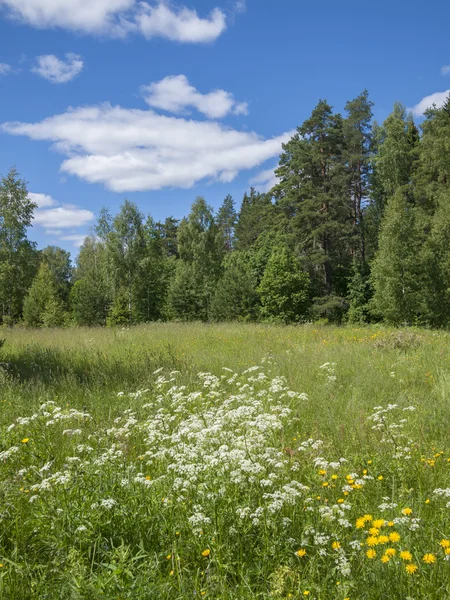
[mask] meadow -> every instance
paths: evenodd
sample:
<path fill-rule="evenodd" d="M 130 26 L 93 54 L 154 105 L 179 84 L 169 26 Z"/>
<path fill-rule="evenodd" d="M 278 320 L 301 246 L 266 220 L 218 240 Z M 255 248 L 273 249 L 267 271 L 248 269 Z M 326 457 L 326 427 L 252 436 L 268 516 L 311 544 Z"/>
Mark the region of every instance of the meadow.
<path fill-rule="evenodd" d="M 0 330 L 0 458 L 0 600 L 123 600 L 208 598 L 218 600 L 282 599 L 351 600 L 450 600 L 450 333 L 423 330 L 368 327 L 171 324 L 144 325 L 130 329 Z"/>

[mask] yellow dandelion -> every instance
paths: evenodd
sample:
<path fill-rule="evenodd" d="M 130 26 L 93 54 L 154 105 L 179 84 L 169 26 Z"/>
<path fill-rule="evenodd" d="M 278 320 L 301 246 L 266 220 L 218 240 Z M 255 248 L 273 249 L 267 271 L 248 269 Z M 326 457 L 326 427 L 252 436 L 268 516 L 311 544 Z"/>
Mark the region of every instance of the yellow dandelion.
<path fill-rule="evenodd" d="M 390 521 L 386 524 L 390 527 L 393 527 L 395 525 L 394 521 Z"/>
<path fill-rule="evenodd" d="M 389 536 L 385 535 L 380 535 L 378 538 L 380 544 L 385 544 L 389 542 Z"/>
<path fill-rule="evenodd" d="M 366 522 L 371 522 L 373 519 L 372 515 L 368 514 L 365 514 L 363 517 Z"/>
<path fill-rule="evenodd" d="M 385 554 L 391 558 L 396 555 L 396 549 L 392 548 L 388 548 L 385 550 Z"/>
<path fill-rule="evenodd" d="M 305 590 L 303 593 L 304 596 L 308 596 L 310 595 L 310 591 L 309 590 Z"/>
<path fill-rule="evenodd" d="M 446 548 L 444 550 L 446 556 L 450 556 L 450 547 Z"/>
<path fill-rule="evenodd" d="M 327 482 L 323 482 L 322 485 L 324 487 L 328 487 L 329 485 L 329 483 Z"/>
<path fill-rule="evenodd" d="M 379 541 L 377 537 L 373 536 L 369 536 L 367 539 L 366 543 L 370 548 L 379 544 Z"/>
<path fill-rule="evenodd" d="M 29 438 L 23 438 L 21 441 L 21 443 L 25 444 L 29 442 Z"/>
<path fill-rule="evenodd" d="M 432 564 L 436 562 L 436 557 L 434 554 L 430 553 L 426 553 L 423 557 L 423 562 L 427 564 Z"/>
<path fill-rule="evenodd" d="M 407 551 L 401 551 L 400 554 L 400 558 L 405 561 L 412 561 L 412 556 L 411 552 Z"/>
<path fill-rule="evenodd" d="M 338 504 L 340 504 L 344 503 L 344 499 L 343 498 L 339 498 L 337 501 Z"/>
<path fill-rule="evenodd" d="M 364 517 L 361 517 L 356 520 L 356 528 L 359 529 L 364 528 L 365 526 L 366 521 L 365 521 Z"/>
<path fill-rule="evenodd" d="M 408 564 L 407 564 L 405 568 L 407 573 L 412 575 L 413 574 L 418 570 L 418 569 L 417 565 L 410 563 Z"/>
<path fill-rule="evenodd" d="M 377 536 L 379 534 L 380 530 L 376 527 L 371 527 L 369 530 L 369 534 L 374 535 L 372 536 Z"/>
<path fill-rule="evenodd" d="M 380 481 L 384 480 L 383 479 L 383 477 L 384 476 L 380 475 L 376 478 Z"/>
<path fill-rule="evenodd" d="M 168 554 L 166 557 L 167 560 L 170 560 L 172 558 L 172 554 Z"/>
<path fill-rule="evenodd" d="M 169 574 L 171 576 L 175 575 L 174 574 L 174 570 L 171 570 Z"/>
<path fill-rule="evenodd" d="M 386 563 L 390 561 L 391 560 L 390 556 L 389 556 L 386 554 L 384 554 L 381 559 L 382 564 L 383 563 Z"/>
<path fill-rule="evenodd" d="M 373 527 L 380 529 L 380 528 L 384 526 L 385 522 L 385 520 L 383 519 L 377 519 L 372 522 Z"/>
<path fill-rule="evenodd" d="M 376 551 L 373 549 L 369 549 L 366 553 L 367 557 L 370 559 L 372 559 L 376 557 Z"/>
<path fill-rule="evenodd" d="M 446 548 L 450 548 L 450 540 L 446 539 L 442 539 L 440 543 L 440 546 L 445 549 Z"/>
<path fill-rule="evenodd" d="M 211 552 L 210 549 L 206 549 L 202 551 L 202 555 L 203 557 L 207 557 L 209 556 Z"/>
<path fill-rule="evenodd" d="M 410 516 L 412 513 L 413 512 L 411 508 L 407 507 L 401 510 L 402 514 L 406 516 Z"/>
<path fill-rule="evenodd" d="M 319 475 L 324 475 L 326 474 L 326 470 L 322 469 L 321 469 L 318 471 Z"/>
<path fill-rule="evenodd" d="M 394 531 L 395 532 L 390 533 L 389 536 L 389 541 L 396 543 L 396 542 L 400 541 L 400 537 L 401 537 L 398 533 Z"/>
<path fill-rule="evenodd" d="M 425 504 L 430 504 L 430 499 L 426 499 L 425 502 Z"/>
<path fill-rule="evenodd" d="M 341 548 L 341 546 L 340 542 L 336 541 L 333 541 L 332 545 L 332 549 L 335 550 L 337 550 Z"/>
<path fill-rule="evenodd" d="M 148 481 L 152 480 L 150 479 L 152 478 L 148 475 L 144 478 Z"/>
<path fill-rule="evenodd" d="M 334 473 L 331 477 L 332 480 L 337 480 L 338 478 L 339 477 L 335 474 Z"/>
<path fill-rule="evenodd" d="M 302 549 L 297 550 L 296 555 L 300 557 L 304 557 L 307 553 L 305 549 L 304 548 L 300 548 Z"/>
<path fill-rule="evenodd" d="M 374 462 L 372 460 L 368 460 L 367 463 L 369 465 L 370 465 Z"/>

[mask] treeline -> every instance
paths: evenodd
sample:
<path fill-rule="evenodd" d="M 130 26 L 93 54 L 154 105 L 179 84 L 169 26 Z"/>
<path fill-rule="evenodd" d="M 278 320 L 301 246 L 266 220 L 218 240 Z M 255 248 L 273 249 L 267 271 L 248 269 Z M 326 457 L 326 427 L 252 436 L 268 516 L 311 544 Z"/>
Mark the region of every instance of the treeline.
<path fill-rule="evenodd" d="M 419 130 L 400 103 L 381 126 L 372 120 L 372 106 L 366 91 L 345 105 L 344 115 L 335 113 L 326 101 L 320 101 L 310 116 L 284 146 L 276 173 L 280 181 L 268 193 L 246 192 L 238 212 L 230 195 L 226 197 L 216 214 L 202 197 L 195 200 L 188 216 L 179 221 L 169 216 L 163 223 L 144 216 L 133 203 L 125 201 L 115 217 L 104 208 L 92 233 L 85 240 L 73 267 L 68 252 L 54 246 L 39 251 L 26 237 L 36 207 L 28 197 L 26 187 L 13 169 L 0 185 L 0 309 L 3 324 L 21 322 L 30 326 L 89 325 L 121 325 L 159 320 L 263 321 L 287 323 L 314 320 L 361 323 L 372 321 L 445 327 L 450 326 L 450 97 L 442 108 L 430 108 Z"/>

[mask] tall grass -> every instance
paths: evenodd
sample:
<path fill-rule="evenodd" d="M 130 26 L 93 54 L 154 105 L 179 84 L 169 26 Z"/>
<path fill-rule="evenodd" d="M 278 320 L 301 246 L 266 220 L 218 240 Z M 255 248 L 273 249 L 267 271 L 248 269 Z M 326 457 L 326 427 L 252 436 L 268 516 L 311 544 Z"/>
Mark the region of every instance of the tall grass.
<path fill-rule="evenodd" d="M 366 599 L 450 599 L 450 553 L 446 545 L 449 538 L 450 466 L 449 430 L 450 336 L 444 332 L 341 327 L 274 327 L 259 325 L 156 324 L 128 329 L 4 330 L 0 359 L 0 599 L 193 598 L 267 598 Z"/>

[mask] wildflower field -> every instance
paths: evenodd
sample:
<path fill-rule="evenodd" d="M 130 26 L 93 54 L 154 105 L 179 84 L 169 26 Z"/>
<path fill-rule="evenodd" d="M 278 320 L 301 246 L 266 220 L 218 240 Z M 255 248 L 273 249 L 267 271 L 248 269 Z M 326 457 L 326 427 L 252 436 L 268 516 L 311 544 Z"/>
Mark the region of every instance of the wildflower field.
<path fill-rule="evenodd" d="M 273 327 L 258 325 L 186 325 L 173 323 L 148 325 L 130 329 L 1 330 L 5 342 L 0 352 L 0 600 L 209 599 L 438 600 L 450 599 L 450 333 L 379 328 Z"/>

